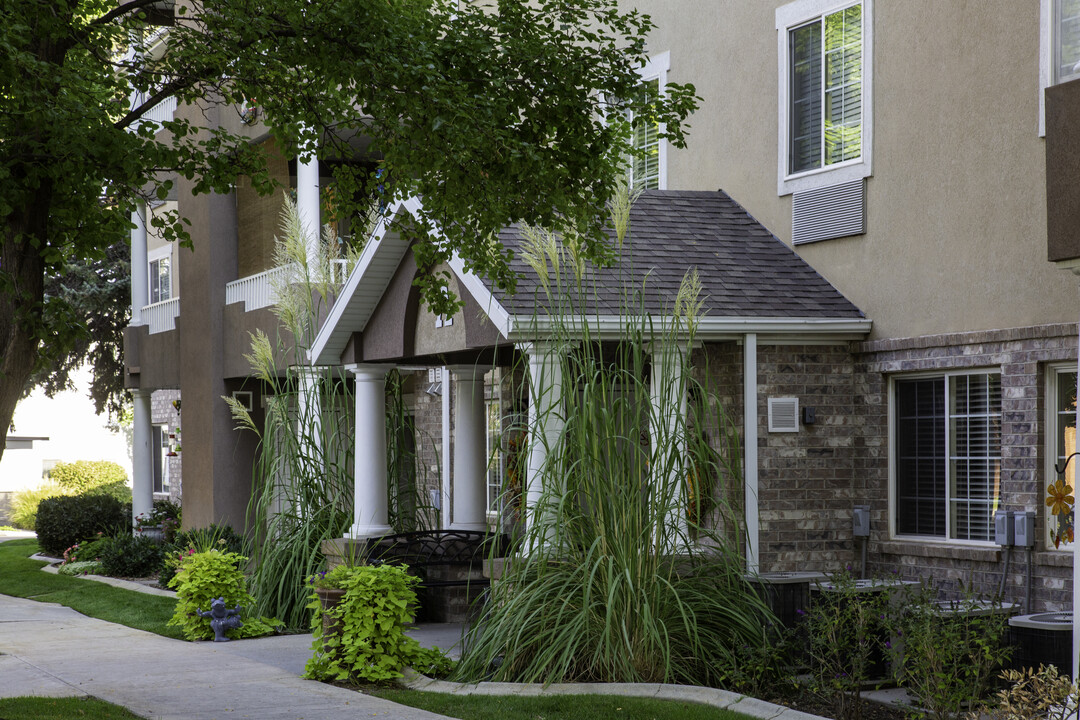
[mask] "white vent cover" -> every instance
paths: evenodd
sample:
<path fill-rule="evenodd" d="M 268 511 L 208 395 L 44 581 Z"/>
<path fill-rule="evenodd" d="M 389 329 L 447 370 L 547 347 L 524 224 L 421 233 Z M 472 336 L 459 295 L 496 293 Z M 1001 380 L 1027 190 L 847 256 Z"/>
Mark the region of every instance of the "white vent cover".
<path fill-rule="evenodd" d="M 768 432 L 798 432 L 799 428 L 798 417 L 798 398 L 768 398 Z"/>
<path fill-rule="evenodd" d="M 792 194 L 792 243 L 799 244 L 865 233 L 865 179 L 861 178 L 853 181 Z"/>

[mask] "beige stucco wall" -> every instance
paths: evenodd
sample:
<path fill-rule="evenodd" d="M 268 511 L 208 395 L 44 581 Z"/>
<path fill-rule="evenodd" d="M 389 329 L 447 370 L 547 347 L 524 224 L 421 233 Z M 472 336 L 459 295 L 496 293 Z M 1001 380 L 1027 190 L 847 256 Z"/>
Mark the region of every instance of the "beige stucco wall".
<path fill-rule="evenodd" d="M 874 339 L 1076 321 L 1077 303 L 1074 279 L 1046 261 L 1046 233 L 1044 140 L 1038 136 L 1039 3 L 990 0 L 977 3 L 944 3 L 927 0 L 894 3 L 878 1 L 873 6 L 874 55 L 873 174 L 867 181 L 867 234 L 801 246 L 796 251 L 874 320 Z M 774 13 L 780 2 L 672 0 L 635 0 L 632 4 L 651 14 L 658 26 L 650 37 L 650 54 L 670 52 L 669 82 L 693 82 L 704 101 L 692 119 L 689 149 L 669 153 L 668 187 L 675 189 L 724 189 L 785 242 L 791 239 L 791 196 L 777 196 L 777 44 Z"/>

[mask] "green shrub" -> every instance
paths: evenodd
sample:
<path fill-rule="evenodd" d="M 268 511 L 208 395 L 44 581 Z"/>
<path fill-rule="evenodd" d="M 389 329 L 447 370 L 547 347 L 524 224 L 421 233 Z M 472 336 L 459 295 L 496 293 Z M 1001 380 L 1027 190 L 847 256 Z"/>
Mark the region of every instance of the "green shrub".
<path fill-rule="evenodd" d="M 1006 641 L 1008 615 L 1001 612 L 1001 601 L 981 602 L 969 592 L 945 607 L 936 602 L 937 592 L 931 583 L 905 598 L 904 612 L 890 615 L 893 639 L 903 641 L 902 663 L 897 672 L 898 679 L 916 699 L 923 710 L 919 715 L 930 720 L 961 720 L 993 690 L 994 677 L 1011 654 L 1011 648 Z"/>
<path fill-rule="evenodd" d="M 94 560 L 87 560 L 83 561 L 78 561 L 61 565 L 58 569 L 58 573 L 65 575 L 75 576 L 87 574 L 101 574 L 103 571 L 102 564 Z"/>
<path fill-rule="evenodd" d="M 207 550 L 186 555 L 180 563 L 178 571 L 169 583 L 177 592 L 177 604 L 175 612 L 167 625 L 179 627 L 188 640 L 212 639 L 214 635 L 210 625 L 210 619 L 199 616 L 195 610 L 209 610 L 213 598 L 223 597 L 226 607 L 241 606 L 242 627 L 227 632 L 230 638 L 255 637 L 273 633 L 278 622 L 271 619 L 250 617 L 245 614 L 254 606 L 254 600 L 247 590 L 244 573 L 239 569 L 248 559 L 236 553 Z"/>
<path fill-rule="evenodd" d="M 123 503 L 130 504 L 132 499 L 132 491 L 125 481 L 121 481 L 92 487 L 79 494 L 92 494 L 107 495 L 115 498 Z"/>
<path fill-rule="evenodd" d="M 451 662 L 436 648 L 423 649 L 415 639 L 405 634 L 404 627 L 414 619 L 417 602 L 414 586 L 419 580 L 399 565 L 337 567 L 333 572 L 333 584 L 346 592 L 339 603 L 325 610 L 318 594 L 313 589 L 308 607 L 312 612 L 313 656 L 306 665 L 304 676 L 313 679 L 382 682 L 402 677 L 401 668 L 410 666 L 422 673 L 444 674 Z M 324 628 L 329 624 L 339 629 L 327 634 Z"/>
<path fill-rule="evenodd" d="M 39 505 L 36 524 L 39 545 L 45 553 L 60 557 L 64 551 L 80 541 L 95 538 L 100 531 L 108 536 L 130 527 L 130 515 L 120 501 L 108 495 L 83 495 L 46 498 Z"/>
<path fill-rule="evenodd" d="M 53 482 L 47 482 L 33 489 L 23 490 L 15 493 L 12 504 L 12 523 L 16 528 L 33 531 L 36 527 L 36 518 L 40 502 L 46 498 L 63 496 L 70 494 L 63 486 Z"/>
<path fill-rule="evenodd" d="M 109 461 L 91 461 L 81 460 L 69 463 L 65 462 L 58 462 L 49 473 L 50 479 L 68 490 L 73 494 L 77 494 L 106 485 L 126 484 L 128 479 L 124 470 L 119 464 Z"/>
<path fill-rule="evenodd" d="M 162 563 L 163 554 L 161 546 L 149 538 L 123 533 L 105 539 L 99 550 L 100 561 L 105 575 L 116 577 L 145 577 L 157 573 Z"/>
<path fill-rule="evenodd" d="M 159 585 L 164 588 L 170 587 L 169 583 L 176 573 L 183 558 L 190 554 L 188 551 L 203 551 L 214 549 L 224 552 L 241 554 L 244 543 L 243 537 L 235 532 L 229 525 L 221 526 L 212 523 L 209 527 L 177 532 L 172 541 L 167 543 L 163 552 L 163 561 L 159 569 Z"/>

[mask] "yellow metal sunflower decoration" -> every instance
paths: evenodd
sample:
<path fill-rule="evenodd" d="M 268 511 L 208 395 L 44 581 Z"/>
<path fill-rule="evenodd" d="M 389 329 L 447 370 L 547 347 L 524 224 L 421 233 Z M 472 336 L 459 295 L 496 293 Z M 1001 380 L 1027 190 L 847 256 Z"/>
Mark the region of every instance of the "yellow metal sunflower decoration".
<path fill-rule="evenodd" d="M 1073 493 L 1073 488 L 1060 479 L 1048 487 L 1048 496 L 1046 500 L 1046 505 L 1051 509 L 1051 513 L 1055 515 L 1064 515 L 1072 512 L 1072 507 L 1075 501 Z"/>

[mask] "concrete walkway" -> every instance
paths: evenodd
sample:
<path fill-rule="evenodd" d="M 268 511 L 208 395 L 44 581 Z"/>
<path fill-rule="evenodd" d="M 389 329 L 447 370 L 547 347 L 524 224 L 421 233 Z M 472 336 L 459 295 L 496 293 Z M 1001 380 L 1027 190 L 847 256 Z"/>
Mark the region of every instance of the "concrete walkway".
<path fill-rule="evenodd" d="M 225 643 L 177 641 L 88 617 L 61 606 L 0 595 L 0 696 L 93 696 L 125 707 L 146 718 L 186 720 L 209 720 L 213 718 L 255 718 L 261 720 L 317 720 L 347 717 L 378 717 L 415 720 L 443 717 L 342 688 L 302 679 L 297 675 L 309 655 L 311 636 L 287 636 Z"/>
<path fill-rule="evenodd" d="M 178 641 L 88 617 L 60 605 L 0 595 L 0 697 L 33 696 L 92 696 L 120 705 L 143 717 L 165 720 L 197 720 L 253 718 L 260 720 L 325 720 L 353 717 L 411 720 L 439 719 L 443 716 L 396 704 L 357 692 L 299 678 L 311 653 L 312 635 L 279 636 L 222 643 Z M 572 684 L 547 686 L 505 683 L 460 684 L 433 680 L 409 673 L 407 685 L 418 690 L 466 695 L 602 694 L 647 697 L 705 704 L 732 710 L 760 720 L 824 720 L 815 716 L 724 691 L 683 686 L 643 684 Z M 437 646 L 456 658 L 460 651 L 461 625 L 448 624 L 417 625 L 407 631 L 425 647 Z M 108 583 L 146 592 L 145 586 L 109 578 Z"/>

